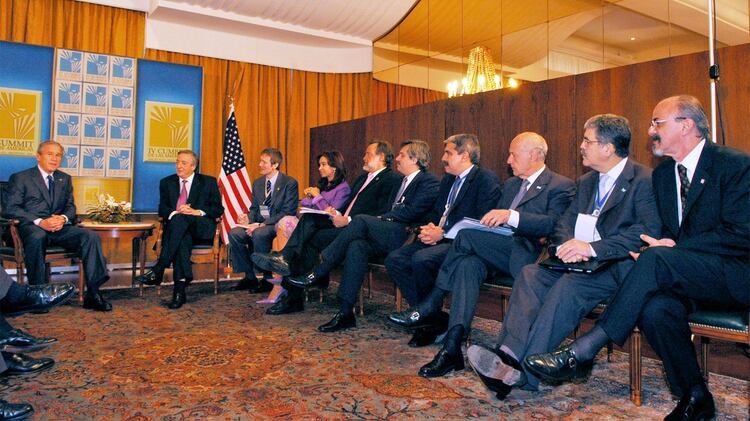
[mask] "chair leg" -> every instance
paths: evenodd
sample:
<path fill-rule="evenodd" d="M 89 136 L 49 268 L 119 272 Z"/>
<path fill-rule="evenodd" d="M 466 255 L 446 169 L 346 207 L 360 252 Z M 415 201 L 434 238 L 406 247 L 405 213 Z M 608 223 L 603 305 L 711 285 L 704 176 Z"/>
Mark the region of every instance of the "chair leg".
<path fill-rule="evenodd" d="M 218 253 L 215 257 L 214 264 L 214 294 L 217 295 L 218 293 L 219 281 L 221 264 L 220 266 L 220 256 Z"/>
<path fill-rule="evenodd" d="M 368 299 L 372 299 L 373 297 L 372 291 L 373 275 L 373 271 L 371 268 L 368 272 L 368 286 L 367 284 L 368 292 Z"/>
<path fill-rule="evenodd" d="M 84 300 L 85 282 L 85 276 L 83 262 L 82 260 L 79 260 L 79 277 L 78 281 L 79 293 L 79 302 L 82 306 Z"/>
<path fill-rule="evenodd" d="M 708 361 L 709 356 L 709 352 L 710 338 L 706 337 L 701 337 L 701 369 L 704 380 L 708 385 L 709 376 Z"/>
<path fill-rule="evenodd" d="M 609 341 L 607 344 L 607 362 L 611 362 L 611 357 L 613 353 L 613 351 L 614 345 L 612 341 Z"/>
<path fill-rule="evenodd" d="M 630 400 L 637 406 L 641 406 L 641 334 L 637 327 L 635 328 L 630 337 L 629 367 L 630 369 Z"/>
<path fill-rule="evenodd" d="M 362 286 L 359 291 L 359 305 L 358 303 L 359 310 L 359 314 L 360 316 L 364 315 L 364 289 Z"/>
<path fill-rule="evenodd" d="M 402 293 L 398 287 L 396 287 L 395 290 L 395 307 L 397 312 L 401 312 L 402 310 Z"/>

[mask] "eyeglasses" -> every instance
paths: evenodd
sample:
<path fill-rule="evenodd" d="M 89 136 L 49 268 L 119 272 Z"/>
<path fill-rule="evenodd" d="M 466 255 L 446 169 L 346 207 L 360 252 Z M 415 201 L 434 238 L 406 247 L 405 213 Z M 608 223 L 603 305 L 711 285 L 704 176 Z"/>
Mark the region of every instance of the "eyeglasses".
<path fill-rule="evenodd" d="M 687 119 L 687 117 L 683 117 L 679 116 L 681 117 L 676 117 L 668 119 L 655 119 L 651 120 L 650 125 L 650 127 L 655 129 L 659 127 L 661 125 L 671 120 L 674 121 L 679 121 Z"/>
<path fill-rule="evenodd" d="M 602 142 L 598 140 L 591 140 L 584 138 L 583 140 L 582 138 L 582 143 L 588 146 L 592 144 L 598 143 L 601 144 Z"/>

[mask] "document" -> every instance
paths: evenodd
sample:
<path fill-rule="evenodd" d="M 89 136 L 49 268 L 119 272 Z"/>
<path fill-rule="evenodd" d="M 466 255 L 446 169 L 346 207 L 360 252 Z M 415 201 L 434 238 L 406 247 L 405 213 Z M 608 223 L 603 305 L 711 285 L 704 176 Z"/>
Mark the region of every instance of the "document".
<path fill-rule="evenodd" d="M 314 214 L 319 214 L 328 216 L 332 215 L 328 212 L 324 210 L 320 210 L 312 208 L 305 207 L 301 207 L 298 212 L 301 214 L 309 214 L 307 213 Z"/>
<path fill-rule="evenodd" d="M 461 229 L 473 229 L 490 232 L 501 235 L 508 236 L 513 236 L 513 229 L 503 226 L 495 227 L 491 227 L 481 224 L 478 219 L 468 218 L 463 218 L 462 220 L 453 225 L 449 231 L 443 236 L 448 239 L 454 239 Z"/>

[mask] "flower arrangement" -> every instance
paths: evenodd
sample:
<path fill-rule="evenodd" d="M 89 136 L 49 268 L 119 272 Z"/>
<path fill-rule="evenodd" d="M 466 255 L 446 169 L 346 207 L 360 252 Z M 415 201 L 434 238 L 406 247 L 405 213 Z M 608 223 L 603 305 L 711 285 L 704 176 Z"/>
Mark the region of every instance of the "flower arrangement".
<path fill-rule="evenodd" d="M 117 223 L 125 221 L 128 219 L 131 213 L 131 203 L 123 201 L 121 202 L 116 202 L 114 198 L 110 195 L 99 194 L 98 204 L 87 209 L 87 218 L 93 221 L 103 223 Z"/>

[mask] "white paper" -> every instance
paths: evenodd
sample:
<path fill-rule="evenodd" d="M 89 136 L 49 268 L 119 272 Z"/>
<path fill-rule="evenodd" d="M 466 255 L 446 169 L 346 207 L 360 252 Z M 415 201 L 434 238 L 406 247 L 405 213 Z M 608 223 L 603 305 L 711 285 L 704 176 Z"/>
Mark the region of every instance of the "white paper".
<path fill-rule="evenodd" d="M 468 218 L 463 218 L 462 220 L 453 225 L 449 231 L 443 237 L 449 239 L 454 239 L 461 229 L 474 229 L 494 233 L 500 235 L 509 236 L 513 236 L 513 230 L 503 226 L 495 227 L 491 227 L 481 224 L 478 219 Z"/>
<path fill-rule="evenodd" d="M 575 239 L 589 243 L 600 240 L 601 238 L 596 228 L 596 225 L 598 218 L 592 215 L 579 213 L 576 222 L 574 235 Z"/>
<path fill-rule="evenodd" d="M 305 207 L 301 207 L 299 210 L 300 215 L 301 214 L 317 214 L 329 216 L 333 216 L 330 213 L 324 210 L 320 210 L 312 208 Z"/>

